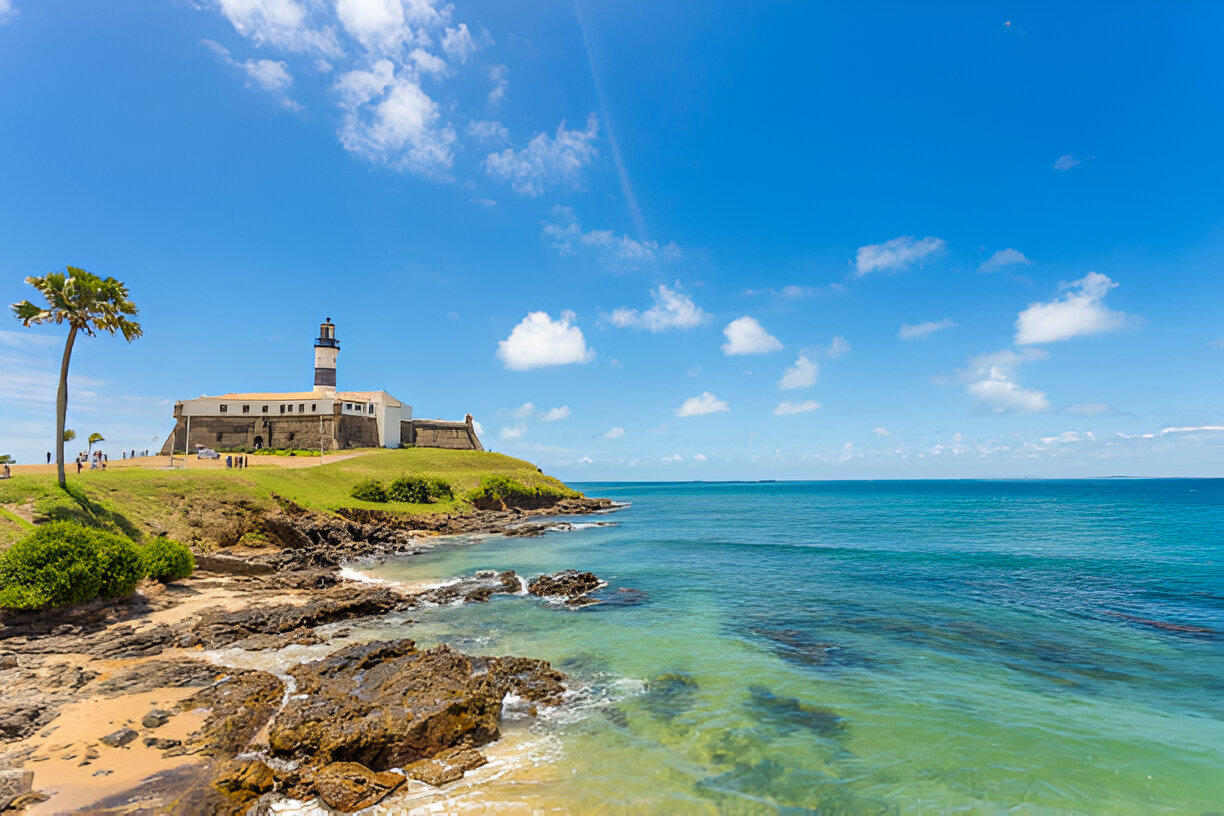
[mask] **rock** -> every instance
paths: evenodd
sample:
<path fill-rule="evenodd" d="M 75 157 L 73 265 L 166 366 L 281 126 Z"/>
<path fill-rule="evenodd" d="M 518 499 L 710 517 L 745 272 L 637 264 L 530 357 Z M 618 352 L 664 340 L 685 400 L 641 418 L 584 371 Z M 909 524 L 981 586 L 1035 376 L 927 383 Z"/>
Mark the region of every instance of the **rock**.
<path fill-rule="evenodd" d="M 160 688 L 206 687 L 212 684 L 223 674 L 224 670 L 202 660 L 189 659 L 176 662 L 165 660 L 149 661 L 119 671 L 95 685 L 96 693 L 109 697 L 145 692 Z"/>
<path fill-rule="evenodd" d="M 275 779 L 273 771 L 263 762 L 258 759 L 233 759 L 221 765 L 214 774 L 212 784 L 214 788 L 241 801 L 254 798 L 275 788 Z"/>
<path fill-rule="evenodd" d="M 203 709 L 208 712 L 203 727 L 189 739 L 189 747 L 202 754 L 217 757 L 232 757 L 245 750 L 249 742 L 264 726 L 280 707 L 284 686 L 278 678 L 262 671 L 233 669 L 227 675 L 177 705 L 182 712 Z"/>
<path fill-rule="evenodd" d="M 111 747 L 117 748 L 125 746 L 134 740 L 138 737 L 138 733 L 134 730 L 130 728 L 123 728 L 99 738 L 100 742 Z"/>
<path fill-rule="evenodd" d="M 403 775 L 392 772 L 375 772 L 363 765 L 353 762 L 336 762 L 323 767 L 314 777 L 313 788 L 327 805 L 342 812 L 349 813 L 372 806 L 380 801 L 406 781 Z"/>
<path fill-rule="evenodd" d="M 146 737 L 143 742 L 147 747 L 151 747 L 157 750 L 169 750 L 178 748 L 182 746 L 181 740 L 166 738 Z"/>
<path fill-rule="evenodd" d="M 151 729 L 160 727 L 166 724 L 171 716 L 171 712 L 159 709 L 154 709 L 145 714 L 142 720 L 142 726 Z"/>
<path fill-rule="evenodd" d="M 0 670 L 16 668 L 18 664 L 17 656 L 13 654 L 4 654 L 0 656 Z"/>
<path fill-rule="evenodd" d="M 221 648 L 258 634 L 279 634 L 317 626 L 335 621 L 379 614 L 394 610 L 403 604 L 403 598 L 386 588 L 358 590 L 348 587 L 331 591 L 300 605 L 283 604 L 268 606 L 254 606 L 231 612 L 221 611 L 206 612 L 193 629 L 200 643 L 209 649 Z"/>
<path fill-rule="evenodd" d="M 436 787 L 462 778 L 465 772 L 487 764 L 487 758 L 477 750 L 469 747 L 461 747 L 443 753 L 430 759 L 418 761 L 406 767 L 404 771 L 408 777 Z"/>
<path fill-rule="evenodd" d="M 15 801 L 31 792 L 34 775 L 33 771 L 17 769 L 0 770 L 0 811 L 4 811 Z"/>
<path fill-rule="evenodd" d="M 542 575 L 530 582 L 528 589 L 530 594 L 542 597 L 563 597 L 571 599 L 581 596 L 601 587 L 606 583 L 590 572 L 582 572 L 575 570 L 567 570 L 551 575 Z"/>
<path fill-rule="evenodd" d="M 290 670 L 300 697 L 278 715 L 269 729 L 269 744 L 273 755 L 306 759 L 315 764 L 353 760 L 376 770 L 402 767 L 462 745 L 480 746 L 497 738 L 502 699 L 510 689 L 523 696 L 531 694 L 548 701 L 560 700 L 560 676 L 545 662 L 512 658 L 474 659 L 443 646 L 419 652 L 411 639 L 354 644 L 318 661 L 297 666 Z"/>

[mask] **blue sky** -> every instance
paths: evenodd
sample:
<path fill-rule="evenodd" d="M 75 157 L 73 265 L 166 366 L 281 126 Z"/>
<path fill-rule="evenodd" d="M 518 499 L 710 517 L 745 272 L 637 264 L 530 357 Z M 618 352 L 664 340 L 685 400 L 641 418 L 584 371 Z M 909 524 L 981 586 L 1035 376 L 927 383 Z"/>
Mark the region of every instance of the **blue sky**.
<path fill-rule="evenodd" d="M 6 304 L 30 296 L 22 278 L 74 265 L 125 280 L 141 308 L 146 337 L 131 345 L 101 337 L 76 347 L 69 427 L 105 434 L 116 452 L 166 437 L 174 399 L 237 390 L 296 390 L 311 384 L 312 336 L 324 315 L 338 323 L 340 388 L 385 389 L 414 405 L 418 417 L 476 415 L 487 447 L 530 459 L 568 480 L 1153 475 L 1221 475 L 1224 461 L 1224 217 L 1219 4 L 1007 3 L 938 4 L 455 2 L 420 0 L 0 0 L 0 296 Z M 0 450 L 31 462 L 49 447 L 60 331 L 0 327 L 0 376 L 5 384 Z"/>

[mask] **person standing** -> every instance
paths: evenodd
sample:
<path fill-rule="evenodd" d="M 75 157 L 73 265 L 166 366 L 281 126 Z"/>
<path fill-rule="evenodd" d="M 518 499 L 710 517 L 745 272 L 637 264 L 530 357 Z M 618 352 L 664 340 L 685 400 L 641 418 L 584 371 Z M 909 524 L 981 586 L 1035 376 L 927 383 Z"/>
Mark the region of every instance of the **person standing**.
<path fill-rule="evenodd" d="M 47 464 L 51 463 L 52 454 L 48 451 L 46 455 Z"/>

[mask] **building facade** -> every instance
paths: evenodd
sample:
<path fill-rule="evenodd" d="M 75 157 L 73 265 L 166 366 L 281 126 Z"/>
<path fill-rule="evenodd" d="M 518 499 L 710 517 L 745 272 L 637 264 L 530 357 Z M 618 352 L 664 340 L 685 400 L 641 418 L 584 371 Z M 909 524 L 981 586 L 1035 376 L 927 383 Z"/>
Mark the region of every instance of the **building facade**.
<path fill-rule="evenodd" d="M 384 391 L 340 391 L 336 390 L 339 343 L 331 319 L 326 318 L 314 343 L 314 386 L 312 391 L 276 393 L 230 393 L 178 401 L 174 405 L 175 426 L 161 450 L 165 455 L 207 447 L 217 450 L 258 449 L 340 450 L 345 448 L 372 447 L 395 448 L 406 445 L 467 450 L 483 450 L 470 413 L 463 422 L 436 420 L 414 420 L 411 407 Z"/>

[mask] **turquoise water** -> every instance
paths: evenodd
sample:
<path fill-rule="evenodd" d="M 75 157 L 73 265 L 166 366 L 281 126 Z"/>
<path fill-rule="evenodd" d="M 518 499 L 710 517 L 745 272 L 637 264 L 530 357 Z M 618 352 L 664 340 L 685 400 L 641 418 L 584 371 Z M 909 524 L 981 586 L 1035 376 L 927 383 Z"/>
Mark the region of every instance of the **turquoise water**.
<path fill-rule="evenodd" d="M 413 610 L 404 633 L 427 645 L 443 641 L 473 653 L 543 656 L 573 677 L 577 693 L 567 709 L 507 727 L 508 739 L 546 738 L 553 751 L 539 751 L 539 771 L 488 786 L 489 802 L 506 801 L 585 812 L 1090 813 L 1199 813 L 1224 811 L 1224 480 L 698 484 L 585 484 L 582 491 L 632 504 L 600 519 L 617 524 L 537 537 L 465 539 L 424 555 L 389 562 L 371 570 L 398 581 L 442 580 L 479 569 L 513 569 L 527 576 L 571 567 L 593 571 L 609 582 L 609 604 L 573 611 L 526 596 L 499 596 L 487 604 Z"/>

